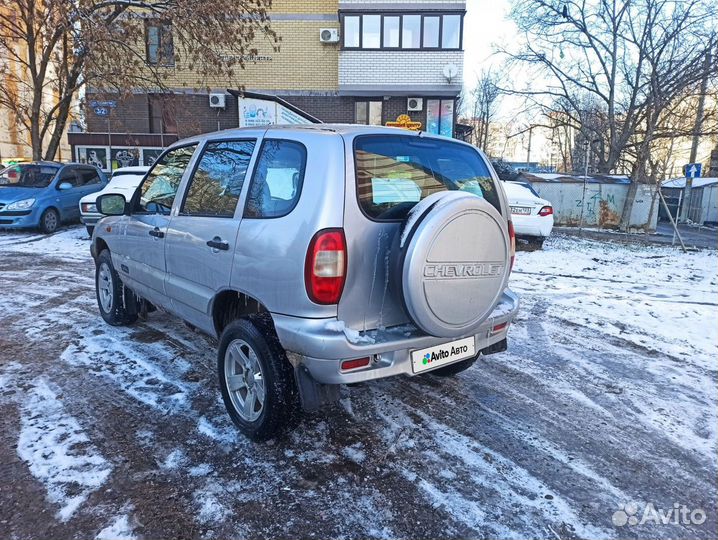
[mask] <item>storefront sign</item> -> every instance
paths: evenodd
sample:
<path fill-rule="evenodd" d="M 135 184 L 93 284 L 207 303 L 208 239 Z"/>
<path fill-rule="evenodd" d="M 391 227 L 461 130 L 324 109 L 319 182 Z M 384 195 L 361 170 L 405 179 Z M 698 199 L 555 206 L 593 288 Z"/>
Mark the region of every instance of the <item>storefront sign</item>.
<path fill-rule="evenodd" d="M 409 130 L 416 131 L 420 130 L 422 126 L 421 122 L 412 121 L 409 115 L 403 114 L 397 117 L 396 121 L 392 121 L 386 122 L 386 126 L 393 127 L 397 127 Z"/>
<path fill-rule="evenodd" d="M 238 98 L 239 120 L 239 127 L 254 127 L 275 124 L 307 124 L 311 123 L 309 120 L 278 103 L 274 101 L 251 98 Z"/>
<path fill-rule="evenodd" d="M 77 162 L 95 166 L 106 172 L 110 172 L 118 168 L 123 167 L 142 165 L 151 166 L 164 150 L 160 148 L 117 147 L 113 145 L 111 149 L 107 146 L 89 147 L 91 146 L 77 146 L 75 151 Z"/>

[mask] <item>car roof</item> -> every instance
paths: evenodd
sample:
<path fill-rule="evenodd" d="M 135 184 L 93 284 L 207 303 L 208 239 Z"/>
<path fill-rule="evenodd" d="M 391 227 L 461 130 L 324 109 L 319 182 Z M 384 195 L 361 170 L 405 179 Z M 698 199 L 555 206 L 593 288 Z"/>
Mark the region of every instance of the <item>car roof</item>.
<path fill-rule="evenodd" d="M 147 172 L 150 168 L 149 166 L 130 166 L 126 167 L 116 168 L 112 173 L 114 176 L 122 174 L 143 174 Z"/>
<path fill-rule="evenodd" d="M 310 132 L 351 136 L 371 134 L 401 135 L 423 137 L 463 144 L 467 144 L 460 140 L 432 134 L 422 131 L 415 131 L 394 127 L 372 125 L 350 124 L 322 124 L 272 124 L 263 126 L 242 128 L 232 128 L 194 136 L 173 143 L 172 147 L 201 142 L 207 140 L 213 140 L 231 138 L 259 137 L 264 136 L 270 137 L 275 133 L 297 134 Z"/>

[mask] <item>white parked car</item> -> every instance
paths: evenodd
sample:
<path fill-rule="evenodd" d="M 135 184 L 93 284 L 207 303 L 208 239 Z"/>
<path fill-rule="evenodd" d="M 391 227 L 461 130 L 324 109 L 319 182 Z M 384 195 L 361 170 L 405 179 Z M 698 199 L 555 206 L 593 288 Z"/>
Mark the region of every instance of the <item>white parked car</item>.
<path fill-rule="evenodd" d="M 554 223 L 553 208 L 550 202 L 538 196 L 530 187 L 517 182 L 504 181 L 503 185 L 511 210 L 512 220 L 515 232 L 517 238 L 527 240 L 532 244 L 538 247 L 542 246 L 544 241 L 550 234 Z"/>
<path fill-rule="evenodd" d="M 98 212 L 95 204 L 98 196 L 111 193 L 122 194 L 128 200 L 130 200 L 134 192 L 146 174 L 150 167 L 146 166 L 131 166 L 116 169 L 113 174 L 109 183 L 100 191 L 93 193 L 82 198 L 79 203 L 81 219 L 82 223 L 86 226 L 88 234 L 92 236 L 95 225 L 103 216 Z"/>

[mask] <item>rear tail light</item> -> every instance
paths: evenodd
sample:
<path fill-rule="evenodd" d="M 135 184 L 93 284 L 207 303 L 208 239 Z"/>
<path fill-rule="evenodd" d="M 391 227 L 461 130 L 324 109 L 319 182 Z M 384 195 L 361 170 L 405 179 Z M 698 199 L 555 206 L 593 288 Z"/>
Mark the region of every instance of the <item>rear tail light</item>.
<path fill-rule="evenodd" d="M 344 360 L 341 364 L 341 370 L 344 371 L 348 370 L 357 369 L 369 365 L 370 361 L 370 357 L 363 358 L 348 360 Z"/>
<path fill-rule="evenodd" d="M 539 214 L 541 216 L 545 216 L 552 215 L 553 213 L 553 208 L 550 206 L 545 206 L 540 209 Z"/>
<path fill-rule="evenodd" d="M 338 303 L 342 293 L 345 281 L 347 259 L 345 235 L 342 229 L 325 229 L 317 233 L 312 239 L 308 248 L 305 264 L 305 286 L 309 297 L 314 303 L 327 305 Z"/>
<path fill-rule="evenodd" d="M 514 263 L 515 259 L 516 247 L 515 234 L 514 227 L 512 221 L 508 221 L 508 228 L 510 240 L 510 249 L 511 253 L 510 266 L 510 271 L 512 270 Z"/>

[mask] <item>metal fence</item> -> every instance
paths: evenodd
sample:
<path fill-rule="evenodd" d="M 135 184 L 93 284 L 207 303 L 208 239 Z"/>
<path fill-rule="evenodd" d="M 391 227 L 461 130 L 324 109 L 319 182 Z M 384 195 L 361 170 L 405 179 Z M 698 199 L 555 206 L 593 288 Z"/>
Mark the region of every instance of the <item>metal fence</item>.
<path fill-rule="evenodd" d="M 583 182 L 532 182 L 532 185 L 541 197 L 550 201 L 554 209 L 555 224 L 559 226 L 579 226 L 582 220 L 584 226 L 611 229 L 618 228 L 630 185 L 626 184 L 588 183 L 584 186 Z M 657 223 L 659 202 L 655 186 L 639 184 L 630 219 L 629 227 L 633 229 L 655 231 Z"/>

